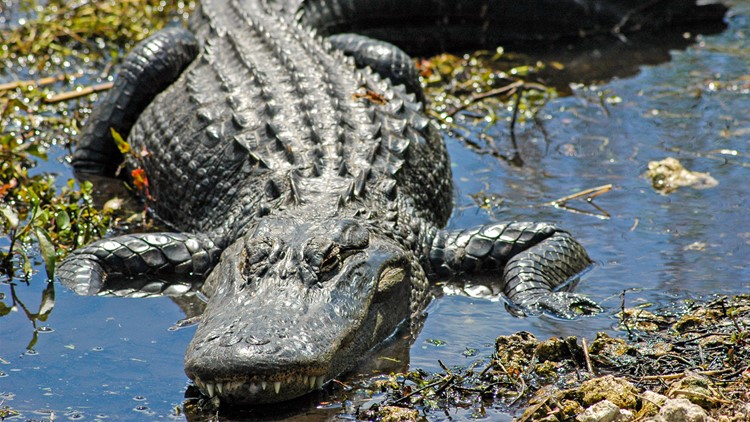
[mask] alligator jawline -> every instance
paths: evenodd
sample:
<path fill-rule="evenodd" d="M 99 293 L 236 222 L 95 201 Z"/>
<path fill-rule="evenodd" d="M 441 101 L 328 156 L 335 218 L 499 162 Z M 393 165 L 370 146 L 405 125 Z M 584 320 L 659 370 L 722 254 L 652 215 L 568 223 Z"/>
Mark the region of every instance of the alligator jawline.
<path fill-rule="evenodd" d="M 322 387 L 327 383 L 326 374 L 307 373 L 309 374 L 295 374 L 284 376 L 269 376 L 265 377 L 257 376 L 252 376 L 245 379 L 224 379 L 205 381 L 197 377 L 194 381 L 195 385 L 202 393 L 210 398 L 229 399 L 229 401 L 238 401 L 234 398 L 240 398 L 244 401 L 249 400 L 256 402 L 264 396 L 268 397 L 271 402 L 276 395 L 283 394 L 289 390 L 311 392 Z"/>

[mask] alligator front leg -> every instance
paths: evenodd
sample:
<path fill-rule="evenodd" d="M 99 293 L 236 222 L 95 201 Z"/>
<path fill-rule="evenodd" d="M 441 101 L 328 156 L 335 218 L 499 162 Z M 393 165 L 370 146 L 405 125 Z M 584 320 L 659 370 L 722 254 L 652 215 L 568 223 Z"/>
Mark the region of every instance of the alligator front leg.
<path fill-rule="evenodd" d="M 368 66 L 382 77 L 390 79 L 393 85 L 404 85 L 407 91 L 416 95 L 418 101 L 425 103 L 424 93 L 420 83 L 418 72 L 411 57 L 397 46 L 384 41 L 353 33 L 334 34 L 327 39 L 332 45 L 346 55 L 352 57 L 358 67 Z"/>
<path fill-rule="evenodd" d="M 433 239 L 429 248 L 429 266 L 435 274 L 440 275 L 502 271 L 503 291 L 514 310 L 521 314 L 547 312 L 557 317 L 568 318 L 601 312 L 602 308 L 589 299 L 567 291 L 555 291 L 574 276 L 591 265 L 591 261 L 583 247 L 568 233 L 546 223 L 511 222 L 486 225 L 467 230 L 439 231 Z"/>
<path fill-rule="evenodd" d="M 173 83 L 187 66 L 198 55 L 198 44 L 194 36 L 183 28 L 169 28 L 155 34 L 140 43 L 126 57 L 118 74 L 113 87 L 91 115 L 80 137 L 72 159 L 72 164 L 77 172 L 107 176 L 113 176 L 122 161 L 122 156 L 110 133 L 113 129 L 125 139 L 139 115 L 153 99 L 157 95 Z"/>
<path fill-rule="evenodd" d="M 65 286 L 81 295 L 93 295 L 116 291 L 137 291 L 147 294 L 158 294 L 183 293 L 185 285 L 200 282 L 217 263 L 221 250 L 208 238 L 198 235 L 178 233 L 144 233 L 118 236 L 110 239 L 103 239 L 76 250 L 62 262 L 57 271 L 57 275 Z"/>

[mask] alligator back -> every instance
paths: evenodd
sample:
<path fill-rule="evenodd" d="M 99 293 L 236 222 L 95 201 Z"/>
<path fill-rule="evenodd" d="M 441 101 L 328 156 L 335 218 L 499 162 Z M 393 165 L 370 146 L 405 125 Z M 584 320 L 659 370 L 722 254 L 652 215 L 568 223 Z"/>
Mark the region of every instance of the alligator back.
<path fill-rule="evenodd" d="M 128 138 L 136 151 L 146 151 L 142 164 L 151 183 L 152 207 L 161 218 L 184 231 L 209 233 L 227 243 L 249 229 L 257 218 L 273 212 L 299 210 L 313 217 L 367 213 L 386 214 L 369 220 L 391 225 L 389 231 L 402 222 L 401 241 L 414 236 L 409 227 L 419 220 L 442 227 L 450 214 L 452 194 L 450 170 L 445 147 L 414 96 L 401 87 L 394 87 L 370 71 L 357 69 L 351 60 L 287 17 L 255 0 L 206 0 L 189 22 L 201 45 L 200 55 L 173 85 L 157 97 L 141 115 Z M 410 221 L 396 221 L 409 215 Z"/>

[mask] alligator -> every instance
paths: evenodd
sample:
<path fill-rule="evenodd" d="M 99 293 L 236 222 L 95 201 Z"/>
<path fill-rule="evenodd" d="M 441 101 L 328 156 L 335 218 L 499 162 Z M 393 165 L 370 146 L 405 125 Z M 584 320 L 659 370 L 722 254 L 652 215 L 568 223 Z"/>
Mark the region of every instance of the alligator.
<path fill-rule="evenodd" d="M 116 176 L 124 164 L 148 186 L 143 198 L 153 214 L 170 232 L 126 234 L 103 239 L 73 251 L 58 268 L 59 280 L 79 294 L 101 294 L 117 283 L 155 294 L 180 292 L 185 280 L 199 280 L 199 294 L 208 302 L 185 356 L 185 372 L 203 394 L 225 404 L 248 405 L 286 401 L 317 389 L 357 365 L 366 354 L 403 329 L 414 335 L 430 298 L 430 280 L 485 275 L 502 282 L 506 304 L 520 314 L 573 318 L 602 311 L 597 303 L 566 288 L 592 262 L 582 246 L 568 232 L 548 223 L 498 222 L 468 229 L 445 230 L 452 211 L 453 192 L 449 157 L 436 124 L 427 117 L 417 72 L 407 52 L 392 43 L 411 49 L 482 45 L 504 41 L 550 40 L 599 33 L 623 33 L 700 19 L 721 19 L 723 6 L 688 0 L 536 0 L 532 1 L 442 0 L 379 1 L 331 0 L 203 0 L 185 28 L 170 27 L 141 42 L 124 59 L 113 87 L 89 118 L 71 160 L 77 175 Z M 123 154 L 114 139 L 126 138 L 132 152 Z"/>

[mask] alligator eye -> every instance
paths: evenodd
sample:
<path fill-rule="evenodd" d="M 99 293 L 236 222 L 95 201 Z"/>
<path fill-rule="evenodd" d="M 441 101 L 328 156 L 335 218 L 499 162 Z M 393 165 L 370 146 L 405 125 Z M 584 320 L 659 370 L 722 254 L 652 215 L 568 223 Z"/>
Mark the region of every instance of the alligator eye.
<path fill-rule="evenodd" d="M 331 279 L 340 271 L 346 259 L 350 256 L 361 251 L 362 248 L 355 247 L 349 243 L 339 243 L 341 232 L 339 236 L 335 236 L 335 240 L 323 237 L 316 237 L 311 239 L 306 245 L 303 252 L 304 258 L 307 263 L 317 275 L 317 282 L 322 283 Z"/>
<path fill-rule="evenodd" d="M 328 273 L 338 269 L 341 264 L 341 248 L 337 245 L 333 245 L 328 251 L 322 261 L 319 267 L 320 274 Z"/>

